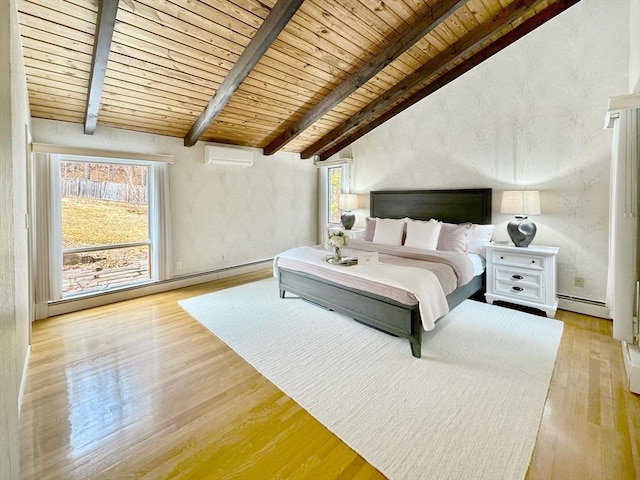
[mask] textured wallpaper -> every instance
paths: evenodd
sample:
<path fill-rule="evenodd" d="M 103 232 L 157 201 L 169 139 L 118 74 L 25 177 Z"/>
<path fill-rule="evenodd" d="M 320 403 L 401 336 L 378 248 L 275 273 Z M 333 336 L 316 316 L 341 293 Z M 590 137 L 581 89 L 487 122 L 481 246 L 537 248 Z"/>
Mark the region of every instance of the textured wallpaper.
<path fill-rule="evenodd" d="M 170 168 L 170 179 L 174 276 L 204 272 L 270 258 L 283 250 L 300 245 L 316 244 L 317 188 L 317 171 L 310 160 L 301 161 L 298 154 L 281 153 L 268 157 L 258 155 L 252 167 L 204 164 L 204 145 L 200 142 L 191 148 L 183 147 L 183 139 L 101 127 L 91 137 L 82 133 L 82 125 L 38 119 L 32 119 L 34 142 L 123 151 L 174 155 L 174 162 Z M 176 270 L 176 262 L 182 262 L 182 270 Z"/>
<path fill-rule="evenodd" d="M 379 127 L 352 145 L 351 151 L 356 164 L 352 178 L 352 190 L 363 194 L 376 189 L 493 187 L 493 214 L 497 240 L 509 240 L 505 224 L 513 217 L 499 214 L 501 191 L 522 188 L 541 190 L 542 215 L 531 218 L 539 228 L 533 244 L 558 246 L 558 292 L 605 301 L 607 275 L 609 178 L 612 131 L 602 129 L 609 96 L 628 93 L 629 57 L 629 0 L 584 0 L 578 4 L 450 84 Z M 586 278 L 582 289 L 573 284 L 577 275 Z M 359 210 L 359 223 L 367 211 Z"/>
<path fill-rule="evenodd" d="M 259 156 L 252 167 L 240 167 L 202 164 L 201 155 L 183 159 L 172 166 L 171 176 L 172 202 L 174 225 L 174 255 L 175 261 L 182 260 L 185 271 L 194 272 L 269 258 L 286 249 L 300 245 L 310 245 L 316 243 L 317 188 L 316 169 L 311 161 L 301 161 L 298 154 L 279 153 L 272 157 Z"/>

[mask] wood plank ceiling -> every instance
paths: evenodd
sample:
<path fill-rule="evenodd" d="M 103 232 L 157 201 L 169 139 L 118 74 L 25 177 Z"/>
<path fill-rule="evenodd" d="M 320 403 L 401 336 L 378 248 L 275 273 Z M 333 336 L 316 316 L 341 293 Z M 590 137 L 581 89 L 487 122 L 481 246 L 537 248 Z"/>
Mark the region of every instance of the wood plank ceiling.
<path fill-rule="evenodd" d="M 97 127 L 106 126 L 185 138 L 185 146 L 199 140 L 263 148 L 267 155 L 283 150 L 326 159 L 404 109 L 443 86 L 579 1 L 565 0 L 135 0 L 17 0 L 32 117 L 86 124 L 96 120 Z M 109 25 L 104 18 L 113 4 L 116 16 L 111 38 L 101 39 Z M 103 30 L 96 36 L 98 21 Z M 105 82 L 100 81 L 100 65 Z"/>

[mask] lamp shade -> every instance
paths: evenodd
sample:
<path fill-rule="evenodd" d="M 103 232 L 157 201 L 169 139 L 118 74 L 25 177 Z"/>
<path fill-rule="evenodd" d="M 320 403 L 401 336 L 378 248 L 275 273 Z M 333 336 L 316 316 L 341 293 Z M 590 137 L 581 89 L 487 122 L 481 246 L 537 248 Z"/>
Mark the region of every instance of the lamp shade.
<path fill-rule="evenodd" d="M 357 194 L 340 194 L 338 202 L 339 204 L 339 209 L 344 210 L 350 210 L 358 208 L 358 198 Z"/>
<path fill-rule="evenodd" d="M 506 214 L 523 215 L 541 215 L 540 204 L 539 191 L 531 190 L 529 191 L 503 191 L 500 213 Z"/>

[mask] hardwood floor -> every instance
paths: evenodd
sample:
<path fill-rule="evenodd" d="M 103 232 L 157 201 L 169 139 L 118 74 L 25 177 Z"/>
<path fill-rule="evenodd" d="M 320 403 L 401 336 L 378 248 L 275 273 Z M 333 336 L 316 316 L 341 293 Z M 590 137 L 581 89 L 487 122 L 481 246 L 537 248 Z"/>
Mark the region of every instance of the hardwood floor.
<path fill-rule="evenodd" d="M 626 387 L 625 372 L 620 343 L 612 338 L 612 322 L 565 311 L 559 311 L 555 318 L 563 321 L 565 326 L 558 355 L 532 460 L 527 479 L 640 479 L 640 396 L 630 393 Z"/>
<path fill-rule="evenodd" d="M 26 479 L 226 479 L 294 478 L 299 479 L 355 479 L 384 478 L 381 474 L 269 382 L 178 306 L 178 300 L 270 276 L 270 269 L 264 271 L 48 319 L 34 324 L 32 352 L 21 419 L 21 478 Z M 611 337 L 611 323 L 603 320 L 562 311 L 557 315 L 566 325 L 529 473 L 528 479 L 635 479 L 640 477 L 640 398 L 625 390 L 620 344 Z"/>

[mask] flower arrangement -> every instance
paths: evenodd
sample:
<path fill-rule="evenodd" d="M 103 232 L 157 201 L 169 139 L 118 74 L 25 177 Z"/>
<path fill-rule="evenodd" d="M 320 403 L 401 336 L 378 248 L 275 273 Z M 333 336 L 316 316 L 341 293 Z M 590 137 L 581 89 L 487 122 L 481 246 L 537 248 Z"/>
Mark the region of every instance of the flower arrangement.
<path fill-rule="evenodd" d="M 328 249 L 333 249 L 334 253 L 333 258 L 338 261 L 340 261 L 342 257 L 340 248 L 348 246 L 349 241 L 349 237 L 344 234 L 343 230 L 338 232 L 329 232 L 327 240 L 325 243 L 325 247 Z"/>

